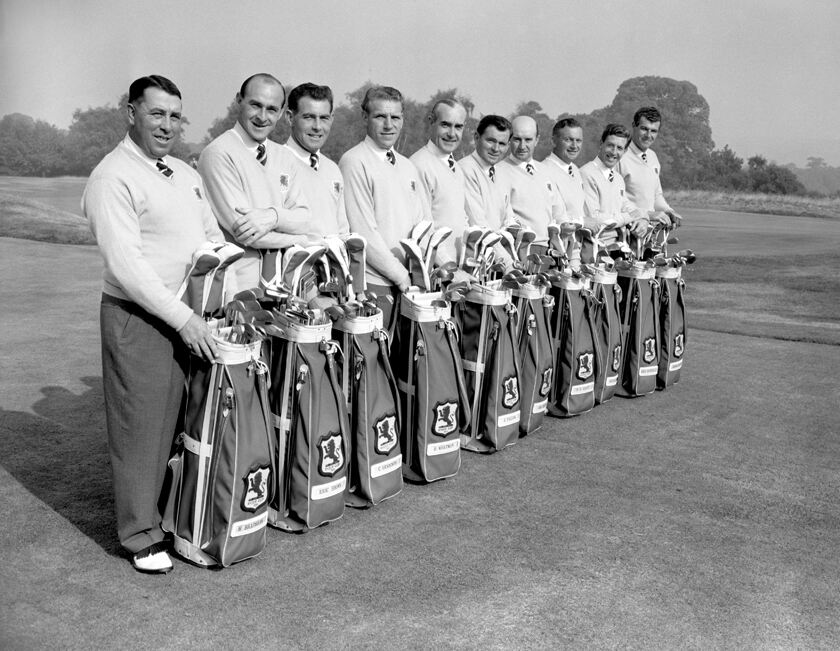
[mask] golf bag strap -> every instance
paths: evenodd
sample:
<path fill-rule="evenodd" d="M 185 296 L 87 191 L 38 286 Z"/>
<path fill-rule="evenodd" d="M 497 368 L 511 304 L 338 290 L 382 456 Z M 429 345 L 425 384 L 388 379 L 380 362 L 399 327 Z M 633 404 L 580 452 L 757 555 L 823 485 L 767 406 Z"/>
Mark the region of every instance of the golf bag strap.
<path fill-rule="evenodd" d="M 456 382 L 461 403 L 463 407 L 461 411 L 462 421 L 461 429 L 472 421 L 472 414 L 468 392 L 462 366 L 458 363 L 460 360 L 460 352 L 454 325 L 451 321 L 446 321 L 446 336 L 452 357 L 455 362 L 456 368 Z"/>
<path fill-rule="evenodd" d="M 333 393 L 333 397 L 336 404 L 340 433 L 343 441 L 349 441 L 349 425 L 344 394 L 340 383 L 338 379 L 335 361 L 335 351 L 340 349 L 336 341 L 331 340 L 323 343 L 324 353 L 326 358 L 328 373 L 328 377 Z"/>
<path fill-rule="evenodd" d="M 384 371 L 393 397 L 396 411 L 397 422 L 401 424 L 401 403 L 399 394 L 398 383 L 390 363 L 388 340 L 388 336 L 387 332 L 383 330 L 378 330 L 378 336 L 379 352 Z"/>

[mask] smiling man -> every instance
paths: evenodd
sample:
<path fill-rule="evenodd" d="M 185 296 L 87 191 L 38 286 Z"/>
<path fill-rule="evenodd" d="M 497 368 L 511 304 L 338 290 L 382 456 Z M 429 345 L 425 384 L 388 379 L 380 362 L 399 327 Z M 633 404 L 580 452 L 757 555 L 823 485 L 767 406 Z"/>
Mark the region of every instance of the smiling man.
<path fill-rule="evenodd" d="M 564 201 L 556 185 L 545 170 L 543 164 L 533 159 L 533 155 L 539 139 L 538 126 L 535 120 L 529 116 L 517 116 L 512 122 L 512 134 L 510 142 L 510 154 L 506 160 L 511 180 L 510 201 L 515 220 L 523 226 L 532 229 L 536 234 L 535 244 L 547 247 L 548 239 L 548 224 L 554 222 L 558 223 L 567 221 Z"/>
<path fill-rule="evenodd" d="M 582 150 L 583 140 L 583 129 L 579 122 L 573 118 L 563 118 L 556 122 L 552 131 L 553 150 L 543 161 L 546 172 L 558 188 L 564 202 L 568 221 L 583 224 L 585 199 L 582 180 L 579 168 L 574 162 Z"/>
<path fill-rule="evenodd" d="M 672 209 L 664 197 L 660 179 L 661 166 L 657 155 L 651 148 L 659 133 L 662 119 L 659 110 L 654 107 L 642 107 L 634 113 L 631 141 L 627 152 L 619 164 L 619 172 L 624 179 L 628 196 L 637 207 L 647 213 L 650 219 L 665 223 L 679 225 L 683 218 Z"/>
<path fill-rule="evenodd" d="M 211 361 L 218 353 L 207 324 L 176 296 L 196 249 L 208 240 L 222 241 L 223 237 L 205 199 L 200 177 L 189 165 L 168 155 L 181 132 L 182 112 L 181 93 L 172 81 L 156 74 L 135 80 L 129 88 L 127 111 L 129 127 L 126 137 L 99 164 L 90 175 L 82 199 L 82 208 L 104 259 L 103 288 L 100 311 L 103 382 L 108 439 L 114 489 L 119 544 L 130 553 L 133 566 L 140 572 L 165 573 L 172 569 L 158 507 L 169 455 L 174 439 L 190 352 Z"/>
<path fill-rule="evenodd" d="M 261 72 L 245 80 L 235 98 L 237 106 L 237 121 L 234 127 L 214 139 L 201 153 L 197 167 L 204 180 L 212 208 L 228 239 L 245 248 L 245 255 L 231 266 L 236 278 L 228 293 L 259 286 L 262 251 L 283 248 L 295 243 L 305 243 L 312 226 L 309 206 L 299 186 L 297 160 L 289 149 L 269 139 L 282 114 L 285 94 L 282 84 L 273 76 Z"/>
<path fill-rule="evenodd" d="M 513 220 L 509 197 L 509 183 L 504 166 L 500 164 L 507 155 L 512 128 L 510 121 L 502 116 L 490 114 L 485 116 L 479 121 L 474 134 L 475 150 L 469 155 L 457 161 L 464 173 L 466 188 L 466 210 L 469 224 L 483 226 L 494 229 L 499 229 Z"/>
<path fill-rule="evenodd" d="M 635 234 L 640 234 L 646 231 L 649 224 L 646 214 L 637 208 L 627 197 L 623 178 L 618 172 L 617 167 L 630 139 L 630 132 L 622 125 L 609 123 L 602 133 L 598 156 L 580 168 L 585 194 L 585 210 L 584 225 L 591 229 L 596 230 L 606 223 L 615 223 L 614 227 L 607 229 L 601 239 L 606 245 L 618 239 L 619 228 L 626 227 Z"/>
<path fill-rule="evenodd" d="M 436 228 L 445 227 L 452 229 L 452 235 L 443 242 L 437 252 L 437 261 L 441 264 L 457 260 L 457 253 L 460 249 L 464 231 L 467 225 L 467 218 L 465 210 L 465 182 L 463 170 L 456 163 L 454 152 L 461 142 L 467 115 L 465 107 L 455 99 L 445 98 L 435 103 L 427 117 L 431 127 L 431 137 L 425 146 L 413 154 L 410 159 L 419 172 L 421 183 L 431 210 L 431 215 Z"/>
<path fill-rule="evenodd" d="M 409 236 L 414 225 L 429 217 L 427 205 L 424 201 L 418 173 L 412 162 L 393 149 L 403 128 L 403 101 L 401 93 L 397 89 L 386 86 L 374 86 L 367 90 L 361 106 L 366 132 L 365 139 L 345 153 L 338 163 L 345 182 L 345 205 L 351 230 L 367 239 L 367 275 L 368 289 L 377 295 L 377 303 L 382 310 L 384 323 L 393 332 L 394 305 L 399 294 L 410 287 L 410 278 L 399 241 Z"/>
<path fill-rule="evenodd" d="M 343 180 L 337 164 L 320 152 L 326 142 L 332 126 L 333 112 L 333 94 L 329 87 L 307 82 L 294 88 L 289 95 L 286 115 L 291 127 L 291 134 L 285 145 L 298 161 L 298 180 L 311 211 L 311 233 L 324 236 L 349 233 L 349 226 L 345 209 Z"/>

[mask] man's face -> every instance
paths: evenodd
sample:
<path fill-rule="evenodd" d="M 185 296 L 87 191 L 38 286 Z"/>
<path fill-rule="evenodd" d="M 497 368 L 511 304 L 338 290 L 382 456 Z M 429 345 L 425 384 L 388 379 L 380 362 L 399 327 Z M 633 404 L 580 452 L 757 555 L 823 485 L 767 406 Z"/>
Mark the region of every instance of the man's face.
<path fill-rule="evenodd" d="M 282 106 L 284 99 L 284 91 L 280 85 L 270 80 L 257 78 L 250 81 L 246 87 L 244 96 L 236 95 L 239 108 L 238 122 L 245 131 L 254 141 L 261 143 L 265 141 L 274 129 L 282 113 Z"/>
<path fill-rule="evenodd" d="M 495 165 L 506 156 L 509 147 L 510 131 L 501 131 L 493 126 L 488 126 L 482 134 L 475 133 L 476 152 L 481 159 L 489 165 Z"/>
<path fill-rule="evenodd" d="M 332 123 L 332 115 L 330 109 L 330 102 L 326 100 L 316 100 L 305 95 L 298 100 L 298 109 L 295 113 L 288 109 L 287 115 L 291 125 L 291 133 L 294 140 L 302 147 L 311 153 L 316 153 L 322 148 L 328 137 Z"/>
<path fill-rule="evenodd" d="M 436 117 L 432 129 L 432 141 L 445 153 L 451 153 L 457 148 L 461 141 L 466 118 L 466 111 L 462 106 L 451 107 L 445 104 L 440 104 L 436 110 Z"/>
<path fill-rule="evenodd" d="M 566 126 L 561 129 L 553 139 L 554 147 L 554 153 L 563 161 L 567 163 L 573 162 L 577 157 L 581 151 L 583 139 L 583 132 L 581 127 L 572 127 Z"/>
<path fill-rule="evenodd" d="M 174 145 L 181 131 L 182 112 L 182 104 L 179 98 L 155 87 L 150 87 L 145 89 L 143 96 L 138 100 L 128 105 L 129 133 L 131 138 L 145 154 L 153 158 L 160 158 L 168 154 Z"/>
<path fill-rule="evenodd" d="M 364 113 L 367 134 L 379 148 L 386 150 L 392 148 L 397 141 L 403 125 L 403 108 L 400 102 L 386 99 L 373 99 L 368 106 L 368 112 Z"/>
<path fill-rule="evenodd" d="M 627 142 L 627 138 L 616 135 L 610 135 L 600 145 L 598 156 L 607 168 L 611 169 L 615 167 L 626 150 Z"/>
<path fill-rule="evenodd" d="M 644 117 L 639 117 L 639 125 L 634 125 L 632 131 L 632 139 L 635 145 L 640 149 L 644 151 L 651 147 L 657 138 L 660 126 L 660 122 L 651 122 Z"/>
<path fill-rule="evenodd" d="M 538 140 L 536 123 L 531 119 L 524 119 L 518 118 L 513 121 L 513 130 L 510 143 L 511 155 L 520 162 L 527 162 L 531 161 Z"/>

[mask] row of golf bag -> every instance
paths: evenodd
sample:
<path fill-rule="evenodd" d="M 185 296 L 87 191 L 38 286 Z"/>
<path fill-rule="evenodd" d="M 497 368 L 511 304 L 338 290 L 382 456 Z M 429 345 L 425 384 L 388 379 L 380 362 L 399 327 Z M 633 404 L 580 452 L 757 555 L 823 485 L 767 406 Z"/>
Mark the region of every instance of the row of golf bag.
<path fill-rule="evenodd" d="M 440 292 L 408 292 L 401 297 L 396 330 L 391 343 L 379 310 L 351 311 L 343 318 L 302 316 L 281 297 L 258 291 L 223 306 L 225 267 L 237 258 L 236 247 L 214 245 L 197 258 L 183 289 L 184 300 L 213 324 L 221 361 L 211 364 L 194 357 L 187 384 L 184 429 L 172 460 L 164 525 L 173 535 L 175 552 L 200 566 L 229 565 L 261 553 L 266 541 L 266 525 L 297 533 L 340 518 L 346 506 L 370 507 L 401 492 L 404 478 L 426 483 L 457 474 L 463 448 L 486 453 L 503 449 L 539 427 L 546 412 L 566 416 L 583 413 L 621 388 L 628 395 L 642 395 L 678 380 L 684 346 L 683 282 L 677 270 L 638 269 L 633 273 L 606 273 L 589 284 L 570 277 L 547 288 L 531 282 L 513 291 L 492 282 L 473 286 L 463 302 L 449 303 Z"/>

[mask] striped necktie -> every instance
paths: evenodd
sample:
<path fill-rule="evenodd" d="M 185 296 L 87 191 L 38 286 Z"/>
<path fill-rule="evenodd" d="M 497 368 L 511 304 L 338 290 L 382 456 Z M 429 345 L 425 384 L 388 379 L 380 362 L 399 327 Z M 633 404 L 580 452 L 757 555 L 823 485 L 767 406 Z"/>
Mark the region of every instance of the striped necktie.
<path fill-rule="evenodd" d="M 495 182 L 495 166 L 491 165 L 488 170 L 489 178 L 491 182 Z"/>
<path fill-rule="evenodd" d="M 528 163 L 527 163 L 525 167 L 526 171 L 528 174 L 533 176 L 534 172 L 534 167 L 530 162 Z"/>
<path fill-rule="evenodd" d="M 165 164 L 162 158 L 158 158 L 156 162 L 156 167 L 165 177 L 169 178 L 173 176 L 174 172 L 172 169 Z"/>
<path fill-rule="evenodd" d="M 613 182 L 614 178 L 614 173 L 611 169 L 608 176 L 608 181 L 611 182 Z"/>
<path fill-rule="evenodd" d="M 313 170 L 318 171 L 319 167 L 319 158 L 317 154 L 311 152 L 309 159 L 310 166 Z"/>
<path fill-rule="evenodd" d="M 572 164 L 569 164 L 568 169 L 568 173 L 570 176 L 574 176 L 573 168 Z"/>
<path fill-rule="evenodd" d="M 454 155 L 450 154 L 447 160 L 450 170 L 454 173 L 456 170 L 455 166 L 455 162 Z"/>
<path fill-rule="evenodd" d="M 396 162 L 395 156 L 392 150 L 389 149 L 386 153 L 386 158 L 389 163 L 393 166 Z"/>
<path fill-rule="evenodd" d="M 257 161 L 262 165 L 265 166 L 267 162 L 267 154 L 265 145 L 262 143 L 260 143 L 257 148 L 256 157 Z"/>

